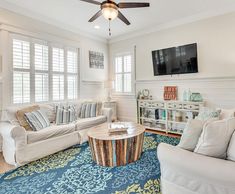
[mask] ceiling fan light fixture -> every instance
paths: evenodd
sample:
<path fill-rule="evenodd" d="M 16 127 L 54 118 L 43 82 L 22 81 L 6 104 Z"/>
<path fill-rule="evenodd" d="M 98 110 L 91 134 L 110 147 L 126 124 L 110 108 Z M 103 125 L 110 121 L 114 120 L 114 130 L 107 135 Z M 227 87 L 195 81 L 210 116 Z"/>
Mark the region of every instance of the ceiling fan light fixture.
<path fill-rule="evenodd" d="M 117 18 L 118 14 L 118 11 L 116 9 L 112 8 L 103 8 L 102 11 L 102 13 L 105 19 L 110 20 L 115 20 L 113 19 Z"/>
<path fill-rule="evenodd" d="M 118 10 L 117 7 L 111 4 L 106 4 L 108 5 L 104 5 L 102 8 L 102 13 L 105 19 L 110 20 L 115 20 L 113 19 L 117 18 L 118 14 Z"/>

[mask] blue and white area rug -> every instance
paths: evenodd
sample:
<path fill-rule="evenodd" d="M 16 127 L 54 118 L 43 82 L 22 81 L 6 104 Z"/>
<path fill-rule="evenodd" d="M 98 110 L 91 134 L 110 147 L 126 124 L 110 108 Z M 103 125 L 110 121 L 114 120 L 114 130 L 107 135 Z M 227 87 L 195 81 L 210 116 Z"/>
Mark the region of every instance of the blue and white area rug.
<path fill-rule="evenodd" d="M 0 194 L 29 194 L 33 193 L 38 194 L 91 194 L 95 193 L 102 194 L 132 194 L 137 193 L 142 194 L 160 194 L 160 168 L 156 150 L 157 147 L 160 142 L 164 142 L 169 144 L 176 145 L 179 143 L 179 139 L 146 133 L 144 144 L 143 153 L 141 157 L 137 162 L 121 167 L 102 167 L 95 164 L 92 160 L 89 145 L 86 143 L 82 145 L 75 146 L 71 148 L 49 156 L 26 165 L 11 171 L 4 174 L 0 174 Z"/>

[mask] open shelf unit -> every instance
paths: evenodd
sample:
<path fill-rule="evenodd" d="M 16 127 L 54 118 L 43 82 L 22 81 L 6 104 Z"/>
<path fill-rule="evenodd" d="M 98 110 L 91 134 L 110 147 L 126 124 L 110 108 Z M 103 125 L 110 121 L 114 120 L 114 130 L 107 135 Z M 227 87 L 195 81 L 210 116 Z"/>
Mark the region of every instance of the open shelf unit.
<path fill-rule="evenodd" d="M 204 104 L 203 102 L 173 101 L 167 101 L 147 100 L 139 100 L 137 101 L 138 107 L 138 123 L 143 125 L 146 129 L 161 131 L 162 132 L 175 134 L 180 135 L 183 133 L 183 130 L 188 120 L 189 119 L 193 119 L 198 115 L 199 111 L 199 110 Z"/>

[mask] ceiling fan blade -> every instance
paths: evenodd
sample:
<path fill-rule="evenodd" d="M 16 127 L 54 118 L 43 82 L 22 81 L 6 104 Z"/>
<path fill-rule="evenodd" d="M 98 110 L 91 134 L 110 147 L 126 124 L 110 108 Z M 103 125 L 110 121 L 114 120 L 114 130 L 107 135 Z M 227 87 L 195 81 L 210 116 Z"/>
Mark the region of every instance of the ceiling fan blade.
<path fill-rule="evenodd" d="M 102 11 L 101 10 L 97 12 L 89 21 L 89 22 L 93 22 L 95 20 L 100 16 L 102 15 Z"/>
<path fill-rule="evenodd" d="M 150 5 L 150 3 L 139 3 L 135 2 L 137 3 L 131 2 L 128 2 L 124 3 L 119 3 L 118 6 L 120 8 L 134 8 L 149 7 Z"/>
<path fill-rule="evenodd" d="M 101 3 L 97 1 L 93 0 L 79 0 L 82 1 L 94 4 L 99 5 L 101 5 Z"/>
<path fill-rule="evenodd" d="M 118 18 L 124 22 L 125 24 L 130 25 L 130 23 L 124 15 L 119 11 L 118 12 Z"/>

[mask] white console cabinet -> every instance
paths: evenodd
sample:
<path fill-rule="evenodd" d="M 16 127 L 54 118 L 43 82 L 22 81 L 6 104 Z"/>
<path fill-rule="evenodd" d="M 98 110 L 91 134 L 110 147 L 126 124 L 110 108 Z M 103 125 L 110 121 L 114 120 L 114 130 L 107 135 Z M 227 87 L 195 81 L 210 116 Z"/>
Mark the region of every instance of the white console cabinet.
<path fill-rule="evenodd" d="M 180 135 L 182 134 L 188 119 L 193 119 L 198 115 L 199 111 L 199 110 L 204 104 L 203 102 L 173 101 L 167 101 L 147 100 L 138 100 L 138 120 L 139 124 L 141 124 L 146 127 L 146 129 L 161 131 L 168 133 L 178 134 Z"/>

